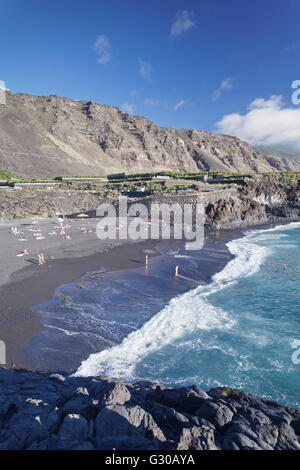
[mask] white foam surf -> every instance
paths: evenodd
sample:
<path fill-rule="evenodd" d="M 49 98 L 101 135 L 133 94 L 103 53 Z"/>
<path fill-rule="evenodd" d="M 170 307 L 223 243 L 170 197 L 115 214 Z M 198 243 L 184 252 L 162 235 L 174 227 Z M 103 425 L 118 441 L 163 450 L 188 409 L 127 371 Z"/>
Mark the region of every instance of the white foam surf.
<path fill-rule="evenodd" d="M 231 328 L 235 322 L 224 310 L 209 303 L 207 299 L 210 295 L 233 284 L 242 278 L 250 276 L 258 272 L 265 259 L 271 251 L 271 248 L 260 246 L 254 242 L 257 234 L 286 228 L 290 226 L 281 226 L 273 229 L 252 231 L 242 238 L 231 241 L 227 244 L 230 252 L 235 256 L 225 267 L 222 271 L 214 275 L 210 284 L 206 285 L 201 285 L 190 291 L 171 300 L 166 307 L 157 314 L 141 328 L 133 332 L 124 339 L 122 343 L 109 349 L 90 355 L 88 359 L 82 362 L 75 375 L 80 376 L 108 375 L 128 380 L 132 380 L 140 378 L 135 376 L 135 368 L 138 363 L 151 353 L 197 329 L 204 330 Z"/>
<path fill-rule="evenodd" d="M 150 353 L 196 329 L 209 330 L 215 328 L 229 328 L 233 323 L 222 309 L 214 307 L 206 301 L 206 296 L 213 292 L 213 288 L 207 288 L 207 286 L 200 286 L 195 289 L 171 300 L 167 306 L 150 320 L 140 329 L 133 332 L 119 345 L 107 350 L 92 355 L 85 361 L 81 365 L 75 375 L 85 376 L 98 375 L 108 375 L 125 379 L 130 379 L 134 378 L 134 373 L 135 365 Z"/>

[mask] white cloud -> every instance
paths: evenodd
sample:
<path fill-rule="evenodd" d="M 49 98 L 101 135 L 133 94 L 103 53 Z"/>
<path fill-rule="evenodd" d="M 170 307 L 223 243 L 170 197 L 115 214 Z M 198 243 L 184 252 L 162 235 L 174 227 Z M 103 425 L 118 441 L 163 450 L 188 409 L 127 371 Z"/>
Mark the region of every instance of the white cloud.
<path fill-rule="evenodd" d="M 148 105 L 146 106 L 150 106 L 152 107 L 157 106 L 159 105 L 159 101 L 154 98 L 147 98 L 144 100 L 144 104 Z"/>
<path fill-rule="evenodd" d="M 281 95 L 272 95 L 269 100 L 258 98 L 253 101 L 248 108 L 248 112 L 244 114 L 236 113 L 226 115 L 216 124 L 218 132 L 236 136 L 252 144 L 293 144 L 300 148 L 300 108 L 290 108 L 285 106 Z"/>
<path fill-rule="evenodd" d="M 173 109 L 176 113 L 178 110 L 179 109 L 186 103 L 185 100 L 181 100 L 175 104 L 173 108 Z"/>
<path fill-rule="evenodd" d="M 143 78 L 146 80 L 151 81 L 152 65 L 149 63 L 148 63 L 141 59 L 138 59 L 139 65 L 139 70 L 142 77 Z"/>
<path fill-rule="evenodd" d="M 133 114 L 134 110 L 135 109 L 133 104 L 126 102 L 125 102 L 121 104 L 121 109 L 126 112 L 130 114 Z"/>
<path fill-rule="evenodd" d="M 108 37 L 104 35 L 98 35 L 94 43 L 93 49 L 96 51 L 98 56 L 97 61 L 101 65 L 107 62 L 111 59 L 110 45 L 110 41 Z"/>
<path fill-rule="evenodd" d="M 231 78 L 227 78 L 223 80 L 220 85 L 215 91 L 213 94 L 212 99 L 215 101 L 219 99 L 223 91 L 227 91 L 232 89 L 233 85 L 232 84 L 233 80 Z"/>
<path fill-rule="evenodd" d="M 171 31 L 170 33 L 171 37 L 175 37 L 190 29 L 191 28 L 196 26 L 196 24 L 194 21 L 194 16 L 193 12 L 185 10 L 181 11 L 177 11 L 176 16 L 175 14 L 175 19 L 171 27 Z"/>

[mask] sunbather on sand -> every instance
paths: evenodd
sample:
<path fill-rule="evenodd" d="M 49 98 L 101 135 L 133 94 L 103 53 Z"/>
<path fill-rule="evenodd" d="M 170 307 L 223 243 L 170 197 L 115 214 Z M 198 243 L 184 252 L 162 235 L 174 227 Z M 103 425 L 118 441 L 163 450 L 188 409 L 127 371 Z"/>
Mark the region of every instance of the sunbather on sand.
<path fill-rule="evenodd" d="M 15 227 L 11 227 L 11 231 L 9 232 L 13 235 L 17 235 L 20 234 L 20 233 L 16 226 Z"/>
<path fill-rule="evenodd" d="M 19 257 L 26 256 L 30 255 L 29 254 L 27 250 L 28 249 L 24 249 L 24 251 L 16 255 Z"/>

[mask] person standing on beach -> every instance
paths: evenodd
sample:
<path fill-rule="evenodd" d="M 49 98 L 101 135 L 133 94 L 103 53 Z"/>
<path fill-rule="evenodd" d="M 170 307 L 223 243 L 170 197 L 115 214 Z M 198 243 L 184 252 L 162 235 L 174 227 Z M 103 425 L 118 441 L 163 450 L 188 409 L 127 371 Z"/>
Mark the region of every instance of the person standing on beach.
<path fill-rule="evenodd" d="M 38 264 L 41 265 L 45 263 L 45 261 L 43 253 L 41 253 L 37 255 L 38 257 Z"/>
<path fill-rule="evenodd" d="M 145 272 L 148 273 L 148 267 L 149 259 L 149 255 L 147 254 L 145 258 Z"/>

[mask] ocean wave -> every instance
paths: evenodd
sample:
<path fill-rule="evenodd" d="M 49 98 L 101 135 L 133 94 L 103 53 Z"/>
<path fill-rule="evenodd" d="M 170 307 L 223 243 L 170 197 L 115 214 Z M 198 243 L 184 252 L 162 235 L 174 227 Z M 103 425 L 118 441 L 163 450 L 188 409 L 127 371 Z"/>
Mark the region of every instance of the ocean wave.
<path fill-rule="evenodd" d="M 266 258 L 271 253 L 272 248 L 258 245 L 256 242 L 259 235 L 274 231 L 300 227 L 300 223 L 293 223 L 286 226 L 279 226 L 265 230 L 256 230 L 246 233 L 244 237 L 230 241 L 227 245 L 228 249 L 235 257 L 227 264 L 223 270 L 213 276 L 209 284 L 200 286 L 172 299 L 165 308 L 158 313 L 141 328 L 132 332 L 118 345 L 106 350 L 90 355 L 88 359 L 82 362 L 75 375 L 80 376 L 107 375 L 128 380 L 137 379 L 135 372 L 136 365 L 149 354 L 158 350 L 180 338 L 184 338 L 184 335 L 197 329 L 206 330 L 232 328 L 235 322 L 222 308 L 213 306 L 207 299 L 210 295 L 235 283 L 240 279 L 251 276 L 259 271 L 262 264 Z"/>
<path fill-rule="evenodd" d="M 121 344 L 109 349 L 92 355 L 85 361 L 81 365 L 75 375 L 89 376 L 90 375 L 108 374 L 112 376 L 126 379 L 130 379 L 134 377 L 134 371 L 136 363 L 140 361 L 150 353 L 196 329 L 208 330 L 216 328 L 228 328 L 235 324 L 233 320 L 229 319 L 225 311 L 209 304 L 199 293 L 204 288 L 201 286 L 193 290 L 171 300 L 167 306 L 140 329 L 133 332 L 123 340 Z"/>
<path fill-rule="evenodd" d="M 290 222 L 292 223 L 284 224 L 280 224 L 270 228 L 266 229 L 252 229 L 245 232 L 246 235 L 253 236 L 259 235 L 266 234 L 270 232 L 281 231 L 292 230 L 298 228 L 300 228 L 300 222 Z"/>
<path fill-rule="evenodd" d="M 267 256 L 271 253 L 271 249 L 267 247 L 257 245 L 253 239 L 255 234 L 250 234 L 242 238 L 230 241 L 227 245 L 229 251 L 236 257 L 228 263 L 222 271 L 214 275 L 212 279 L 220 283 L 236 281 L 241 278 L 247 277 L 252 275 L 259 271 L 260 267 Z"/>

